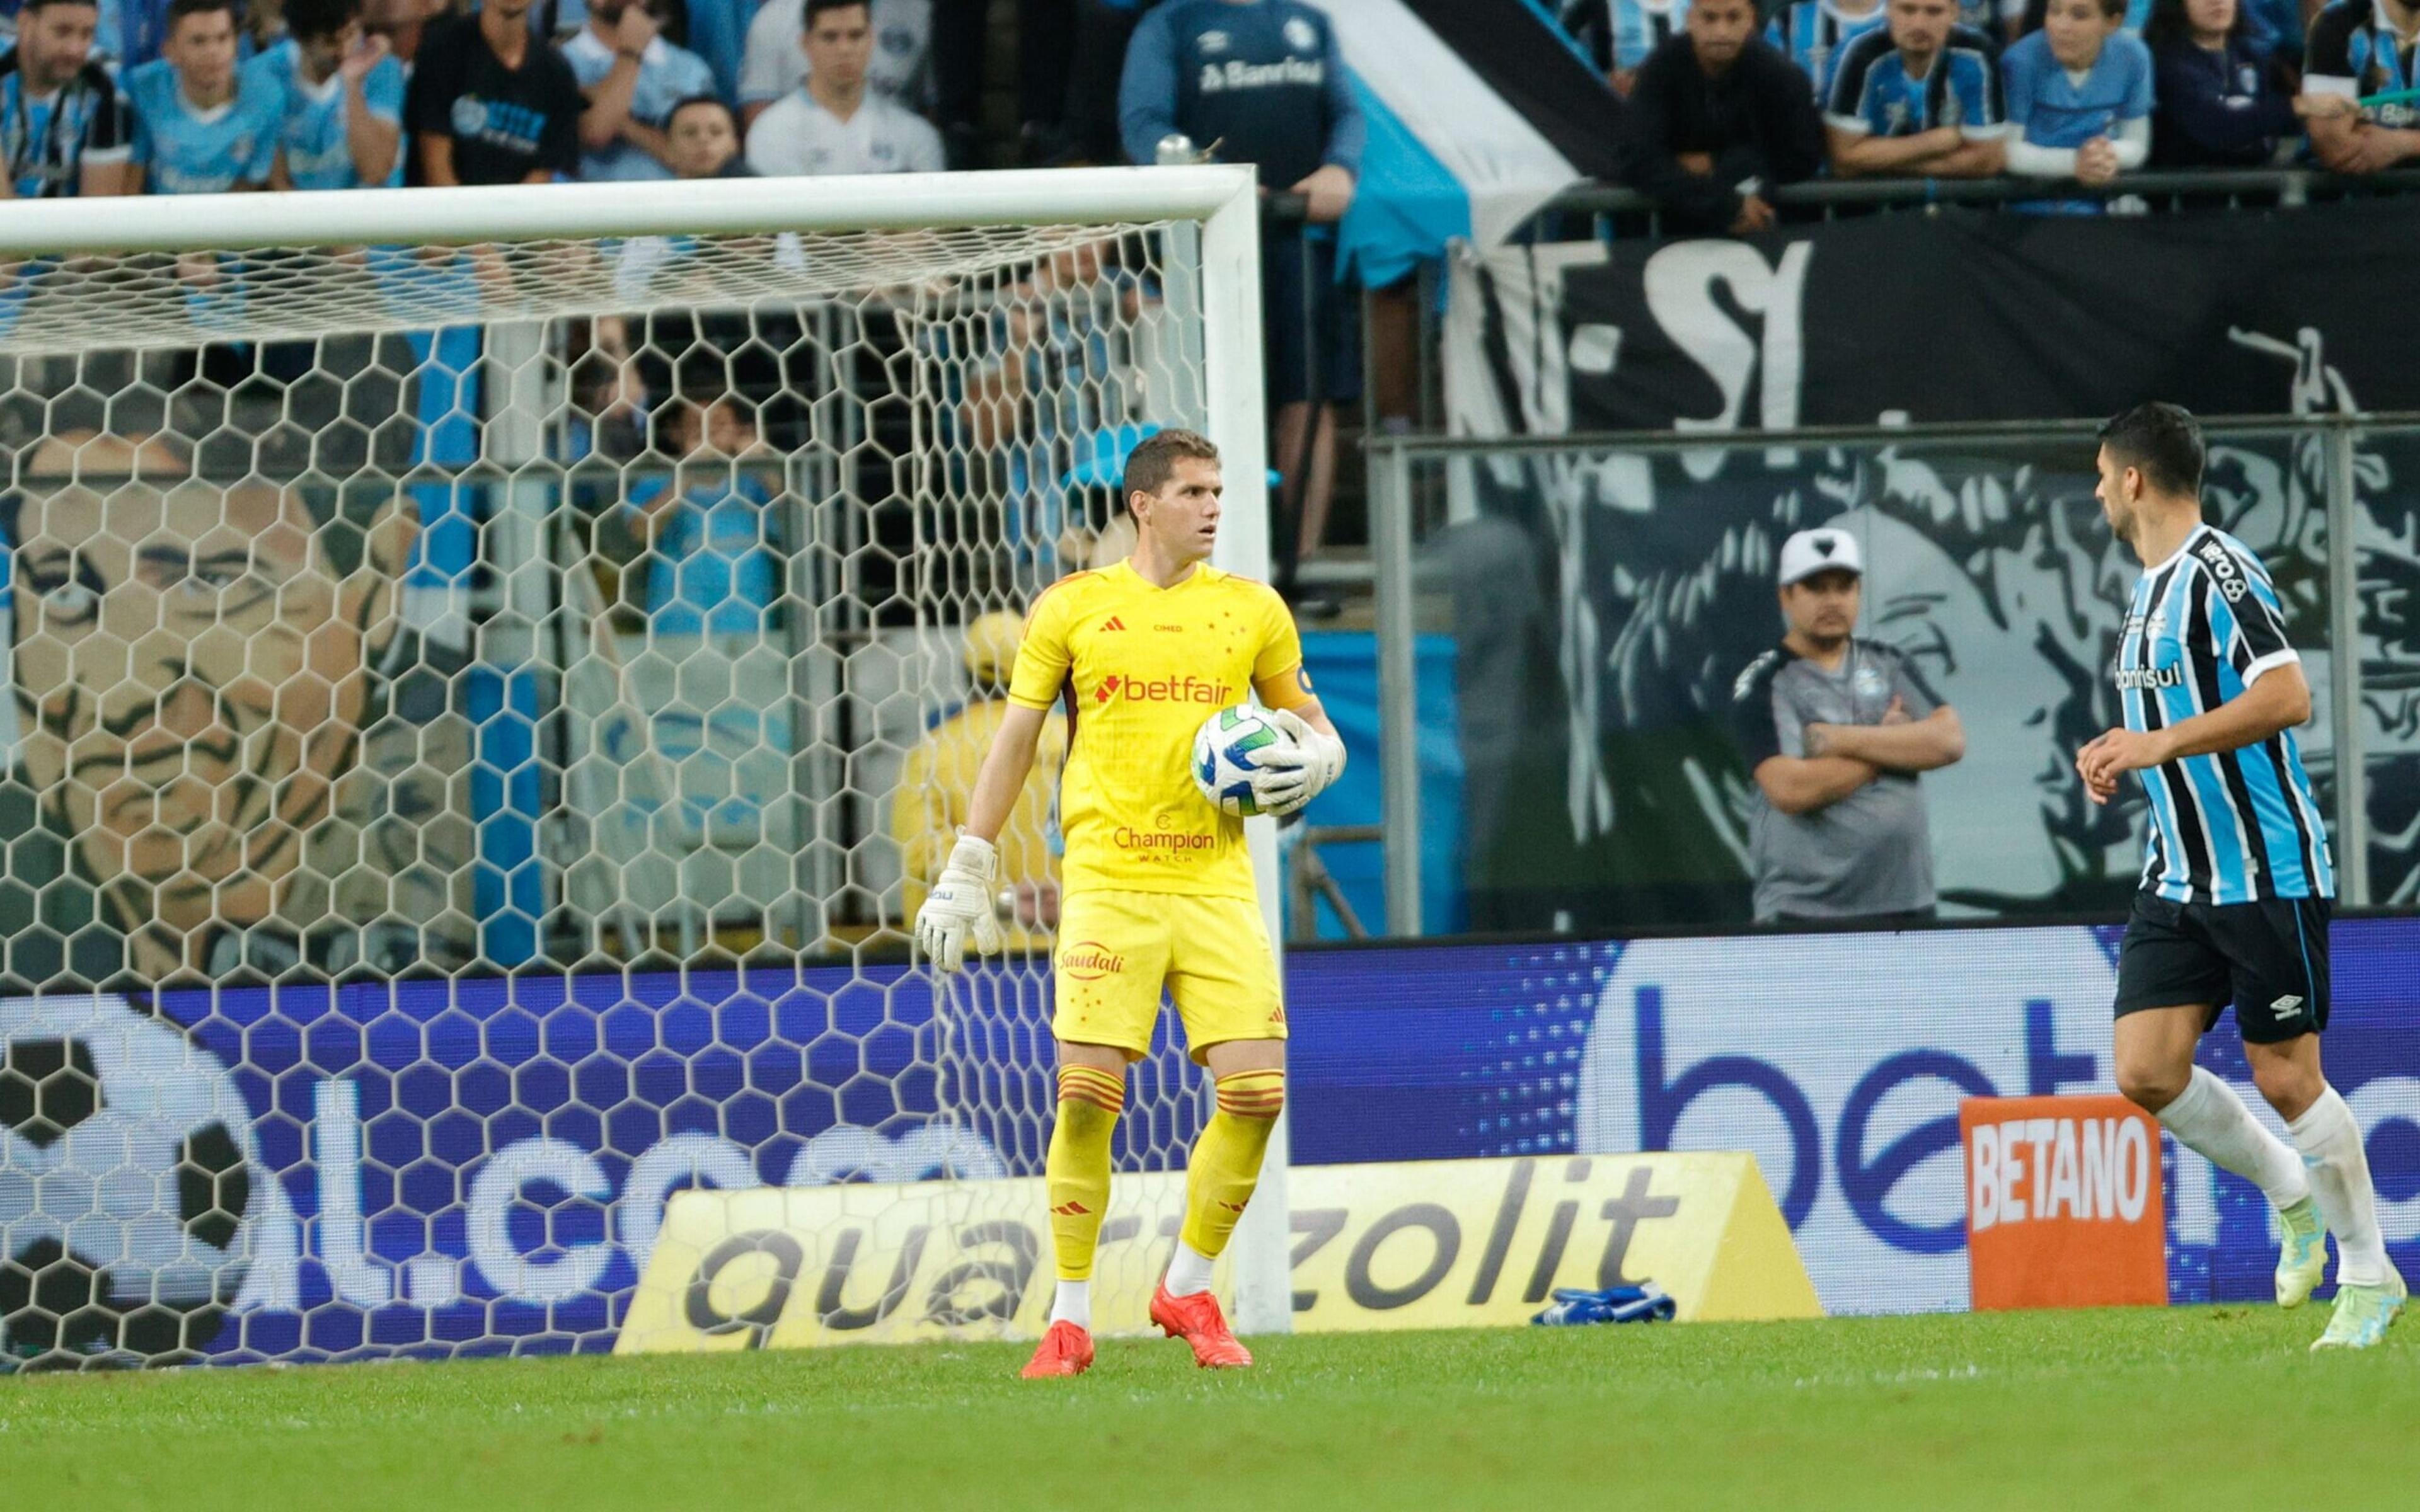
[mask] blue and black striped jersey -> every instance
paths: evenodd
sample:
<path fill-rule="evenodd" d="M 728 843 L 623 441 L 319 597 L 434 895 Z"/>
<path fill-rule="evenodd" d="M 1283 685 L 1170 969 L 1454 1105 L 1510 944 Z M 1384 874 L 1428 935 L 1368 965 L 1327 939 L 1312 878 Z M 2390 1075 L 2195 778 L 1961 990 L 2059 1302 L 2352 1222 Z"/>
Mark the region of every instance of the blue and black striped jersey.
<path fill-rule="evenodd" d="M 45 98 L 28 93 L 17 51 L 0 57 L 0 152 L 17 198 L 71 197 L 79 193 L 82 166 L 123 163 L 130 159 L 132 134 L 127 104 L 101 66 L 87 63 L 60 88 Z"/>
<path fill-rule="evenodd" d="M 2142 885 L 2172 902 L 2228 904 L 2263 900 L 2333 896 L 2335 884 L 2324 826 L 2291 730 L 2236 749 L 2172 761 L 2140 772 L 2152 811 Z M 2206 525 L 2198 527 L 2174 555 L 2146 572 L 2135 587 L 2113 671 L 2127 729 L 2141 732 L 2163 730 L 2238 697 L 2263 673 L 2300 658 L 2286 640 L 2283 605 L 2263 564 L 2240 540 Z"/>

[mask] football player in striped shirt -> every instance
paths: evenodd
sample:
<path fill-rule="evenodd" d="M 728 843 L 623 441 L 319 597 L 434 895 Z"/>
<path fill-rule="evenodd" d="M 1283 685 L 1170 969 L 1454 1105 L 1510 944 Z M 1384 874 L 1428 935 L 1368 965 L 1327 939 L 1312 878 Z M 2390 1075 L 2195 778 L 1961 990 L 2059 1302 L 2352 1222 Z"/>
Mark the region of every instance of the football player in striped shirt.
<path fill-rule="evenodd" d="M 2385 1253 L 2359 1122 L 2321 1072 L 2319 1037 L 2329 1018 L 2328 928 L 2334 880 L 2326 834 L 2292 731 L 2310 717 L 2310 693 L 2285 629 L 2285 608 L 2263 564 L 2242 543 L 2201 520 L 2200 490 L 2205 453 L 2197 421 L 2179 406 L 2150 402 L 2116 416 L 2102 428 L 2097 495 L 2114 532 L 2147 565 L 2133 592 L 2113 670 L 2125 721 L 2083 747 L 2075 764 L 2093 802 L 2107 803 L 2125 772 L 2139 772 L 2151 811 L 2146 865 L 2120 950 L 2113 1055 L 2118 1087 L 2192 1149 L 2260 1188 L 2279 1211 L 2284 1242 L 2274 1285 L 2280 1305 L 2306 1301 L 2324 1272 L 2326 1231 L 2337 1237 L 2335 1313 L 2315 1349 L 2375 1347 L 2404 1304 L 2407 1288 Z M 2195 1044 L 2231 1000 L 2255 1084 L 2286 1124 L 2291 1148 L 2262 1127 L 2225 1080 L 2195 1064 Z"/>

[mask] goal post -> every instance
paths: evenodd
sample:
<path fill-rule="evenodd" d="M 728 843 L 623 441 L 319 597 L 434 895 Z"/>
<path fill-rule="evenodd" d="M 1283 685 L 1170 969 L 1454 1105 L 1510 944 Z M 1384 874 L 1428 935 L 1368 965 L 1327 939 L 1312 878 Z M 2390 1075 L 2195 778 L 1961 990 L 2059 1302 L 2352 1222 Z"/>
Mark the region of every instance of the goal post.
<path fill-rule="evenodd" d="M 1269 554 L 1257 186 L 1249 167 L 1207 166 L 26 202 L 0 219 L 0 549 L 7 553 L 0 824 L 21 822 L 0 877 L 0 1079 L 27 1114 L 0 1134 L 0 1370 L 15 1362 L 586 1349 L 607 1345 L 676 1189 L 873 1181 L 841 1205 L 879 1231 L 883 1201 L 981 1220 L 988 1180 L 1037 1176 L 1053 1103 L 1047 1012 L 1056 823 L 1038 805 L 1001 904 L 1012 953 L 949 986 L 900 967 L 923 855 L 998 669 L 986 628 L 1058 576 L 1114 548 L 1114 463 L 1148 425 L 1201 428 L 1222 448 L 1228 494 L 1216 563 L 1265 577 Z M 1243 1331 L 1283 1332 L 1292 1319 L 1283 1119 L 1227 1269 Z M 1200 1072 L 1160 1050 L 1135 1069 L 1118 1170 L 1177 1173 L 1209 1103 Z M 1283 948 L 1274 823 L 1246 825 L 1270 940 Z M 856 1232 L 825 1263 L 848 1314 L 879 1279 L 849 1280 Z M 1123 1263 L 1165 1257 L 1173 1212 L 1152 1211 Z M 965 1311 L 976 1332 L 1016 1322 L 998 1301 Z"/>

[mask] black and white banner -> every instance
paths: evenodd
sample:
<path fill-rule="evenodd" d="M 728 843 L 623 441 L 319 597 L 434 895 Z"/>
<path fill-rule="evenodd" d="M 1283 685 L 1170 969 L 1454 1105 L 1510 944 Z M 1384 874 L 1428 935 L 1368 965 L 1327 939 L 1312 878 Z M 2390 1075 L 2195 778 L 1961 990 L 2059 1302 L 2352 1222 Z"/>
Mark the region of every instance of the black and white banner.
<path fill-rule="evenodd" d="M 2097 418 L 2149 396 L 2176 399 L 2206 415 L 2293 415 L 2420 409 L 2420 381 L 2381 250 L 2420 238 L 2420 208 L 2381 202 L 2315 212 L 2128 220 L 1967 214 L 1876 216 L 1749 240 L 1562 244 L 1503 249 L 1456 267 L 1445 348 L 1449 409 L 1456 434 L 1529 437 L 1628 430 L 1705 433 L 1707 446 L 1660 454 L 1588 449 L 1531 460 L 1490 459 L 1455 475 L 1453 527 L 1435 547 L 1457 588 L 1475 928 L 1714 922 L 1745 918 L 1746 781 L 1728 733 L 1732 681 L 1781 631 L 1772 584 L 1774 551 L 1791 531 L 1826 523 L 1858 532 L 1869 564 L 1863 631 L 1906 646 L 1968 725 L 1968 759 L 1928 779 L 1938 880 L 1952 909 L 2017 912 L 2116 906 L 2140 866 L 2133 813 L 2086 805 L 2068 766 L 2074 747 L 2117 719 L 2103 673 L 2138 563 L 2110 538 L 2092 497 L 2092 445 L 2071 439 L 1802 449 L 1725 444 L 1730 433 L 1807 425 Z M 2420 890 L 2420 628 L 2398 606 L 2420 587 L 2419 435 L 2381 427 L 2356 445 L 2373 898 L 2408 903 Z M 2210 517 L 2260 551 L 2279 579 L 2321 708 L 2303 745 L 2329 803 L 2323 438 L 2221 429 L 2208 482 Z M 1508 613 L 1507 580 L 1535 586 Z"/>

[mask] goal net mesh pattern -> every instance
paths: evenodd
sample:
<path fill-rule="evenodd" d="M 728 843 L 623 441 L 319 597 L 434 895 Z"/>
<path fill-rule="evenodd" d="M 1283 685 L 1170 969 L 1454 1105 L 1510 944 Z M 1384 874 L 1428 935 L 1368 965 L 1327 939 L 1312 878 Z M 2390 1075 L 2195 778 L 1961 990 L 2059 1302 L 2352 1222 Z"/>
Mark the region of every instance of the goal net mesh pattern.
<path fill-rule="evenodd" d="M 0 412 L 8 769 L 0 781 L 0 1365 L 15 1367 L 608 1347 L 677 1188 L 949 1180 L 1037 1174 L 1053 1108 L 1047 967 L 1056 908 L 1058 724 L 1002 843 L 1008 958 L 941 993 L 906 962 L 905 926 L 961 819 L 1031 596 L 1063 573 L 1122 553 L 1113 479 L 1142 426 L 1205 424 L 1196 225 L 1164 223 L 59 256 L 0 268 Z M 1117 1157 L 1123 1170 L 1177 1169 L 1204 1112 L 1197 1076 L 1168 1048 L 1136 1068 Z M 1050 1278 L 1047 1232 L 1008 1224 L 998 1266 L 889 1303 L 997 1331 Z M 883 1277 L 850 1275 L 843 1254 L 834 1306 L 850 1318 L 884 1310 Z M 1172 1232 L 1172 1213 L 1142 1213 L 1144 1239 Z M 1122 1263 L 1156 1269 L 1164 1241 Z"/>

